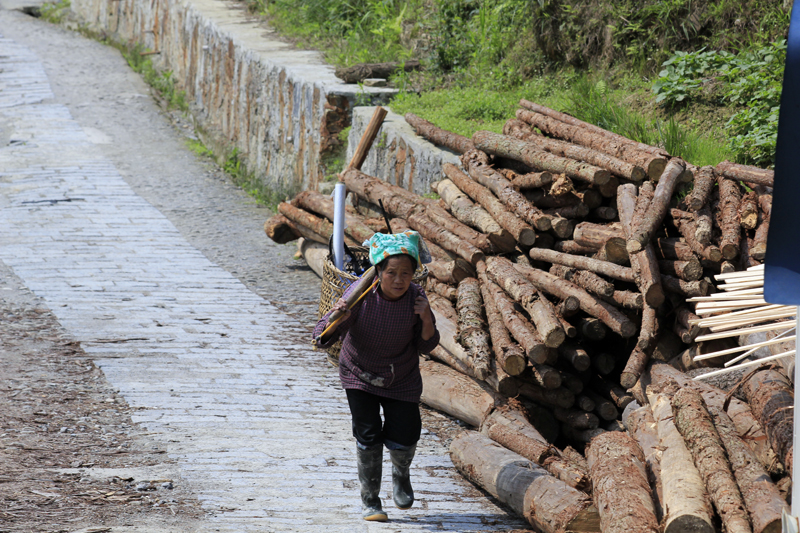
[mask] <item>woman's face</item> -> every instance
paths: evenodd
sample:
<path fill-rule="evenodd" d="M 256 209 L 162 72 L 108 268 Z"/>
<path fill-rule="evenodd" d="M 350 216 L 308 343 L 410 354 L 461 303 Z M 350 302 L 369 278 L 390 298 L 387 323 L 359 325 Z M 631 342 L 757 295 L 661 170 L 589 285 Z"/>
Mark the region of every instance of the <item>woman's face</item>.
<path fill-rule="evenodd" d="M 403 255 L 388 257 L 385 269 L 379 272 L 380 284 L 380 289 L 385 298 L 392 300 L 396 300 L 402 297 L 408 289 L 413 278 L 416 269 L 411 258 Z"/>

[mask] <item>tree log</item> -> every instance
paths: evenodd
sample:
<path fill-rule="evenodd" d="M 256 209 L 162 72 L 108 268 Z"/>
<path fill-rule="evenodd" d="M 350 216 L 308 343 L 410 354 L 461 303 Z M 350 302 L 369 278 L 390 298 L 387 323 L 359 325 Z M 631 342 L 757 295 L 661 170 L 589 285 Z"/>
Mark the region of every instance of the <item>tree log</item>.
<path fill-rule="evenodd" d="M 596 372 L 602 376 L 606 376 L 610 374 L 614 371 L 616 364 L 616 359 L 612 354 L 604 352 L 592 354 L 591 358 L 592 360 L 592 367 Z"/>
<path fill-rule="evenodd" d="M 483 318 L 483 304 L 478 280 L 470 277 L 459 282 L 456 308 L 458 315 L 458 341 L 465 347 L 473 362 L 476 374 L 479 379 L 484 380 L 490 372 L 490 361 L 491 357 L 489 345 L 489 336 L 486 323 Z"/>
<path fill-rule="evenodd" d="M 543 468 L 519 455 L 500 446 L 481 434 L 474 432 L 464 432 L 453 440 L 449 448 L 453 462 L 463 475 L 525 517 L 532 526 L 545 533 L 559 533 L 564 531 L 585 532 L 599 532 L 599 517 L 588 496 L 547 473 Z"/>
<path fill-rule="evenodd" d="M 587 494 L 591 494 L 591 481 L 587 471 L 583 471 L 573 463 L 561 457 L 551 456 L 545 460 L 543 466 L 555 477 L 563 481 L 568 485 Z"/>
<path fill-rule="evenodd" d="M 498 291 L 503 291 L 488 279 L 484 262 L 479 262 L 477 267 L 481 293 L 488 322 L 493 351 L 495 355 L 495 359 L 506 372 L 513 376 L 521 374 L 527 366 L 526 354 L 518 344 L 512 341 L 496 302 L 491 285 Z"/>
<path fill-rule="evenodd" d="M 423 383 L 422 402 L 431 407 L 444 412 L 475 427 L 480 427 L 483 422 L 492 411 L 500 397 L 482 387 L 471 378 L 447 366 L 434 361 L 420 360 L 420 369 Z"/>
<path fill-rule="evenodd" d="M 278 205 L 278 211 L 287 218 L 290 222 L 295 224 L 294 230 L 299 232 L 305 238 L 317 241 L 318 242 L 327 243 L 333 231 L 333 227 L 332 223 L 325 219 L 314 215 L 287 202 L 283 202 Z M 351 239 L 347 237 L 344 242 L 350 246 L 361 245 Z"/>
<path fill-rule="evenodd" d="M 512 235 L 495 221 L 489 213 L 481 206 L 476 204 L 449 179 L 445 179 L 438 182 L 435 189 L 455 217 L 463 223 L 473 227 L 485 234 L 499 252 L 510 252 L 516 247 L 516 241 Z M 459 171 L 454 168 L 454 172 Z"/>
<path fill-rule="evenodd" d="M 716 172 L 729 179 L 733 180 L 742 181 L 753 184 L 766 186 L 770 187 L 774 187 L 774 171 L 762 169 L 755 167 L 733 163 L 728 161 L 724 161 L 716 165 Z"/>
<path fill-rule="evenodd" d="M 602 296 L 612 296 L 614 292 L 614 285 L 591 272 L 584 270 L 579 270 L 561 265 L 553 265 L 550 269 L 551 274 L 567 280 L 592 293 Z"/>
<path fill-rule="evenodd" d="M 621 412 L 634 400 L 634 397 L 618 386 L 604 379 L 595 378 L 591 382 L 592 389 L 603 397 L 611 400 Z"/>
<path fill-rule="evenodd" d="M 554 243 L 552 249 L 559 252 L 568 254 L 579 255 L 591 255 L 597 252 L 597 248 L 593 246 L 586 246 L 579 244 L 573 240 L 562 240 Z M 546 248 L 540 246 L 537 242 L 537 248 Z"/>
<path fill-rule="evenodd" d="M 636 279 L 636 283 L 644 297 L 646 303 L 656 309 L 664 300 L 664 293 L 653 246 L 648 241 L 641 252 L 630 255 L 630 259 Z M 633 234 L 633 220 L 636 201 L 635 186 L 631 184 L 622 184 L 618 190 L 617 207 L 625 234 L 629 241 Z"/>
<path fill-rule="evenodd" d="M 695 258 L 691 261 L 669 260 L 658 260 L 659 270 L 664 274 L 679 278 L 685 281 L 697 281 L 702 277 L 703 271 L 702 264 Z"/>
<path fill-rule="evenodd" d="M 638 443 L 644 455 L 649 484 L 652 490 L 653 500 L 656 516 L 659 521 L 663 518 L 663 490 L 661 476 L 661 458 L 662 452 L 656 423 L 650 406 L 645 406 L 637 409 L 631 413 L 625 421 L 629 433 Z"/>
<path fill-rule="evenodd" d="M 713 166 L 703 166 L 695 174 L 694 187 L 690 194 L 686 197 L 685 202 L 691 211 L 697 211 L 706 205 L 710 194 L 717 180 L 716 172 Z"/>
<path fill-rule="evenodd" d="M 522 381 L 519 386 L 519 394 L 530 399 L 539 404 L 555 407 L 569 408 L 573 406 L 575 401 L 575 397 L 570 391 L 563 387 L 556 389 L 546 389 L 533 383 L 526 381 Z"/>
<path fill-rule="evenodd" d="M 576 225 L 573 234 L 572 239 L 578 244 L 601 252 L 605 255 L 605 260 L 617 264 L 625 264 L 629 262 L 629 255 L 626 248 L 624 231 L 618 224 L 602 225 L 589 222 L 583 222 Z"/>
<path fill-rule="evenodd" d="M 696 260 L 697 258 L 692 249 L 686 242 L 676 238 L 659 238 L 654 241 L 654 247 L 657 255 L 660 259 L 671 260 L 676 260 L 687 261 Z"/>
<path fill-rule="evenodd" d="M 732 180 L 724 178 L 719 178 L 719 206 L 717 210 L 717 224 L 720 228 L 722 233 L 720 240 L 720 249 L 724 258 L 728 260 L 732 260 L 738 257 L 742 231 L 739 223 L 738 214 L 738 209 L 741 202 L 741 193 L 738 183 Z"/>
<path fill-rule="evenodd" d="M 465 351 L 461 350 L 458 355 L 454 355 L 446 349 L 440 344 L 430 351 L 428 355 L 433 359 L 471 378 L 478 379 L 471 361 Z M 515 397 L 518 393 L 518 384 L 516 380 L 501 369 L 498 370 L 493 363 L 491 373 L 483 380 L 492 390 L 506 397 Z M 455 327 L 453 324 L 453 331 Z"/>
<path fill-rule="evenodd" d="M 598 414 L 600 418 L 606 421 L 616 420 L 619 416 L 619 412 L 615 405 L 609 400 L 601 396 L 590 390 L 588 390 L 583 393 L 592 400 L 595 404 L 594 412 Z"/>
<path fill-rule="evenodd" d="M 661 475 L 663 496 L 664 522 L 664 533 L 675 533 L 687 531 L 706 533 L 715 533 L 711 520 L 712 514 L 707 498 L 703 481 L 682 436 L 677 430 L 673 421 L 673 414 L 669 399 L 666 395 L 660 394 L 649 397 L 662 451 L 661 460 Z"/>
<path fill-rule="evenodd" d="M 566 336 L 556 315 L 551 303 L 544 298 L 534 284 L 529 281 L 521 274 L 516 271 L 513 264 L 506 259 L 498 257 L 488 257 L 486 263 L 488 272 L 491 279 L 500 286 L 521 305 L 529 314 L 546 346 L 551 347 L 556 347 L 563 343 Z"/>
<path fill-rule="evenodd" d="M 264 231 L 270 239 L 279 244 L 284 244 L 296 240 L 302 236 L 295 232 L 289 224 L 289 220 L 284 216 L 280 214 L 276 214 L 265 221 L 264 226 Z"/>
<path fill-rule="evenodd" d="M 608 432 L 593 439 L 586 452 L 593 489 L 593 498 L 601 519 L 601 530 L 605 533 L 626 533 L 635 532 L 660 533 L 659 527 L 645 465 L 646 461 L 643 453 L 637 442 L 626 433 Z"/>
<path fill-rule="evenodd" d="M 668 163 L 658 182 L 652 199 L 640 223 L 633 227 L 627 242 L 627 249 L 629 253 L 636 253 L 642 251 L 649 242 L 662 223 L 667 213 L 679 176 L 685 169 L 685 162 L 677 158 L 673 158 Z"/>
<path fill-rule="evenodd" d="M 521 244 L 527 246 L 532 246 L 536 237 L 533 228 L 509 210 L 485 187 L 475 182 L 451 164 L 445 163 L 442 168 L 446 176 L 463 192 L 486 209 L 498 224 L 504 228 Z"/>
<path fill-rule="evenodd" d="M 556 419 L 572 428 L 579 429 L 596 429 L 599 425 L 600 422 L 598 417 L 592 413 L 576 409 L 572 409 L 554 408 L 554 414 Z"/>
<path fill-rule="evenodd" d="M 760 261 L 764 259 L 765 257 L 767 246 L 767 239 L 769 228 L 770 219 L 769 215 L 761 216 L 761 221 L 756 231 L 753 245 L 750 249 L 750 253 L 753 258 Z"/>
<path fill-rule="evenodd" d="M 576 371 L 581 372 L 588 370 L 591 365 L 591 360 L 587 352 L 581 346 L 571 343 L 565 343 L 558 347 L 559 356 L 571 364 Z"/>
<path fill-rule="evenodd" d="M 666 165 L 666 158 L 639 150 L 632 145 L 630 139 L 623 143 L 585 127 L 574 126 L 540 114 L 523 109 L 517 109 L 516 118 L 534 126 L 547 135 L 566 140 L 585 147 L 600 151 L 632 164 L 643 168 L 652 179 L 658 179 Z"/>
<path fill-rule="evenodd" d="M 645 171 L 640 167 L 593 149 L 563 141 L 542 136 L 532 131 L 528 128 L 527 132 L 518 125 L 528 125 L 522 121 L 516 120 L 511 124 L 507 123 L 502 133 L 530 143 L 539 149 L 563 157 L 585 162 L 609 171 L 619 177 L 635 181 L 641 181 L 645 176 Z"/>
<path fill-rule="evenodd" d="M 540 270 L 517 264 L 512 266 L 518 269 L 529 280 L 541 290 L 563 299 L 572 296 L 578 299 L 582 310 L 592 316 L 599 319 L 613 331 L 623 337 L 629 337 L 635 334 L 636 326 L 624 315 L 611 305 L 588 293 L 584 290 L 569 282 L 558 278 Z M 491 257 L 492 261 L 497 260 Z"/>
<path fill-rule="evenodd" d="M 618 307 L 622 307 L 623 309 L 634 310 L 642 310 L 644 305 L 644 298 L 641 293 L 637 293 L 629 291 L 615 291 L 611 298 L 601 297 L 604 301 Z"/>
<path fill-rule="evenodd" d="M 421 69 L 420 61 L 413 60 L 409 60 L 402 62 L 368 63 L 361 63 L 346 67 L 337 68 L 335 72 L 336 77 L 340 78 L 346 83 L 359 83 L 368 78 L 388 78 L 398 70 L 409 72 Z"/>
<path fill-rule="evenodd" d="M 433 292 L 455 303 L 457 300 L 457 288 L 441 282 L 434 277 L 429 277 L 426 281 L 426 292 Z"/>
<path fill-rule="evenodd" d="M 532 363 L 539 364 L 545 363 L 548 359 L 549 348 L 545 344 L 535 327 L 521 314 L 514 307 L 514 301 L 495 283 L 488 278 L 485 285 L 491 292 L 505 326 L 511 335 L 521 346 L 526 356 Z"/>
<path fill-rule="evenodd" d="M 406 113 L 404 117 L 407 123 L 413 127 L 416 133 L 434 144 L 441 146 L 458 153 L 463 153 L 468 151 L 474 149 L 474 145 L 469 138 L 454 133 L 437 127 L 432 123 L 412 113 Z"/>
<path fill-rule="evenodd" d="M 544 151 L 530 143 L 512 138 L 507 136 L 486 131 L 479 131 L 474 133 L 472 139 L 476 148 L 490 154 L 506 157 L 522 162 L 531 167 L 541 170 L 561 174 L 565 174 L 570 178 L 585 181 L 592 184 L 602 184 L 608 181 L 610 177 L 610 172 L 592 165 L 563 157 Z"/>
<path fill-rule="evenodd" d="M 592 341 L 602 341 L 606 336 L 607 332 L 607 328 L 599 319 L 591 317 L 581 317 L 579 320 L 579 328 L 582 338 Z"/>
<path fill-rule="evenodd" d="M 789 507 L 772 481 L 749 447 L 744 442 L 737 432 L 733 421 L 721 410 L 712 408 L 710 411 L 719 436 L 723 444 L 752 523 L 754 533 L 777 533 L 781 531 L 781 516 L 784 511 L 789 515 Z"/>
<path fill-rule="evenodd" d="M 543 261 L 551 263 L 589 271 L 622 281 L 630 282 L 634 282 L 635 278 L 633 269 L 610 262 L 587 257 L 573 255 L 552 250 L 537 248 L 532 248 L 529 252 L 530 258 L 537 261 Z"/>
<path fill-rule="evenodd" d="M 559 369 L 562 381 L 562 385 L 575 395 L 579 395 L 584 389 L 584 384 L 577 376 Z M 578 405 L 579 408 L 586 411 L 594 411 L 594 405 L 593 401 L 591 406 L 584 407 L 584 405 Z"/>
<path fill-rule="evenodd" d="M 557 454 L 557 449 L 549 443 L 529 421 L 521 409 L 503 405 L 499 407 L 487 417 L 480 429 L 481 433 L 512 451 L 539 465 L 543 465 L 546 459 Z"/>
<path fill-rule="evenodd" d="M 307 190 L 298 194 L 292 201 L 292 205 L 310 212 L 316 213 L 326 218 L 330 221 L 334 221 L 334 212 L 335 208 L 332 198 L 311 190 Z M 355 242 L 362 243 L 369 239 L 376 232 L 363 223 L 363 218 L 347 212 L 345 214 L 345 233 L 351 237 Z"/>
<path fill-rule="evenodd" d="M 711 211 L 709 207 L 705 207 L 693 213 L 695 214 L 695 237 L 698 242 L 705 246 L 709 246 L 711 243 L 711 239 L 713 228 L 713 219 Z"/>
<path fill-rule="evenodd" d="M 689 282 L 667 275 L 661 275 L 661 282 L 665 290 L 687 297 L 706 296 L 711 288 L 709 283 L 704 280 L 693 281 Z"/>
<path fill-rule="evenodd" d="M 522 190 L 540 188 L 549 186 L 553 181 L 553 175 L 549 172 L 532 172 L 523 174 L 519 174 L 510 169 L 502 169 L 497 169 L 505 178 L 509 180 L 516 189 Z"/>
<path fill-rule="evenodd" d="M 523 379 L 527 381 L 531 381 L 540 386 L 547 389 L 558 389 L 562 384 L 562 379 L 559 371 L 552 367 L 546 364 L 532 364 L 521 377 Z"/>
<path fill-rule="evenodd" d="M 724 529 L 731 533 L 749 533 L 751 529 L 744 502 L 735 479 L 723 445 L 700 393 L 693 389 L 686 388 L 677 391 L 672 400 L 672 409 L 674 417 L 674 424 L 683 437 L 687 448 L 693 457 L 694 463 L 704 482 L 714 506 L 722 520 Z"/>
<path fill-rule="evenodd" d="M 692 323 L 691 321 L 696 321 L 700 318 L 692 312 L 687 306 L 680 306 L 675 309 L 675 323 L 673 330 L 680 338 L 683 343 L 688 344 L 692 343 L 699 333 L 700 329 L 696 324 L 697 322 Z"/>
<path fill-rule="evenodd" d="M 716 245 L 705 246 L 696 240 L 696 225 L 692 217 L 687 213 L 673 208 L 671 211 L 673 222 L 678 230 L 692 250 L 696 254 L 702 259 L 717 262 L 721 261 L 723 257 L 721 250 Z"/>
<path fill-rule="evenodd" d="M 749 191 L 744 194 L 740 203 L 738 212 L 740 225 L 745 229 L 752 230 L 756 228 L 758 221 L 758 199 L 756 191 Z"/>
<path fill-rule="evenodd" d="M 786 376 L 776 370 L 767 369 L 753 372 L 745 380 L 742 390 L 753 413 L 763 428 L 772 449 L 785 467 L 787 472 L 793 472 L 793 426 L 794 422 L 793 409 L 794 402 L 793 395 L 793 385 Z"/>

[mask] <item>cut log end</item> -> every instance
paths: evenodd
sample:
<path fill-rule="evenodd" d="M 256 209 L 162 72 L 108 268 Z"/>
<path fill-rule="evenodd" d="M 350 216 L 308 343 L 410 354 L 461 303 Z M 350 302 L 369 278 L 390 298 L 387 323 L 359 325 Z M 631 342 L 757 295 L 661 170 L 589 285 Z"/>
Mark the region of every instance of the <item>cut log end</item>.
<path fill-rule="evenodd" d="M 667 163 L 666 159 L 658 158 L 653 158 L 649 163 L 647 169 L 647 175 L 653 180 L 658 180 L 666 167 Z"/>

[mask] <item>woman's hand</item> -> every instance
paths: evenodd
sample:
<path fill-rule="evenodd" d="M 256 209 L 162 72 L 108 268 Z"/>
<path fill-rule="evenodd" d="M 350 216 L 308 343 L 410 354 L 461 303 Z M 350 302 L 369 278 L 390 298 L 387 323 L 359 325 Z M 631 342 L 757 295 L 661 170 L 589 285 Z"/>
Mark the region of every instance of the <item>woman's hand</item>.
<path fill-rule="evenodd" d="M 342 312 L 343 316 L 340 322 L 346 320 L 351 315 L 351 311 L 347 307 L 347 303 L 344 298 L 340 298 L 331 308 L 332 312 Z"/>
<path fill-rule="evenodd" d="M 418 296 L 415 301 L 414 310 L 415 314 L 420 315 L 422 323 L 422 330 L 421 335 L 423 340 L 429 340 L 435 334 L 435 330 L 432 313 L 428 300 L 422 296 Z"/>

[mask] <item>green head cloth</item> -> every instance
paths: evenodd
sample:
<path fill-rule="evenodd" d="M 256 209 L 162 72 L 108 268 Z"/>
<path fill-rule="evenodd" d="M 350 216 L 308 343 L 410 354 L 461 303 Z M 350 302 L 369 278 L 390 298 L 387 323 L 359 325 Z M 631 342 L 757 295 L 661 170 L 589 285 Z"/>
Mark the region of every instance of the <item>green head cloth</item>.
<path fill-rule="evenodd" d="M 395 255 L 409 255 L 414 259 L 418 267 L 431 261 L 430 254 L 423 240 L 417 231 L 406 231 L 395 234 L 388 234 L 376 233 L 367 241 L 362 244 L 369 248 L 369 259 L 371 264 L 376 265 L 385 259 Z"/>

